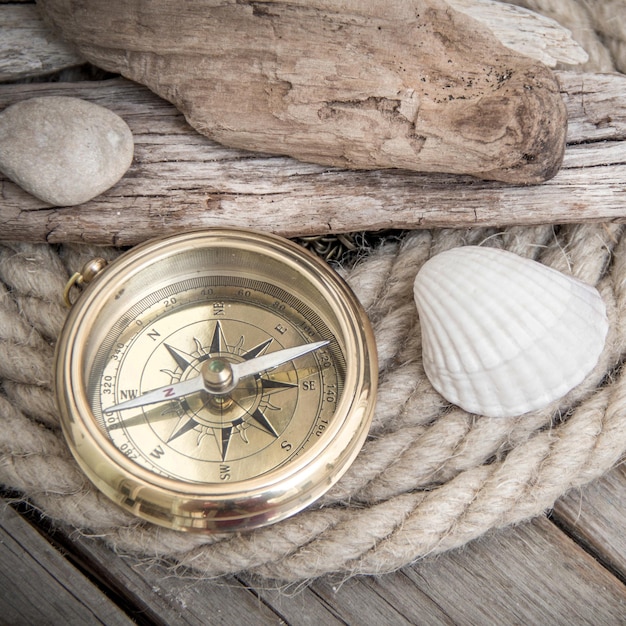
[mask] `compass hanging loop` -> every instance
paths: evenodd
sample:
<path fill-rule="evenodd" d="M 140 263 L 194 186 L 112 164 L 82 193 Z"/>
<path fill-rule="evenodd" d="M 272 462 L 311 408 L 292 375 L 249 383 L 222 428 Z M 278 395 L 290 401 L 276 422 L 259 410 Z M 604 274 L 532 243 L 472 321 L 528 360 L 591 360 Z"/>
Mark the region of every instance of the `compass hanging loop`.
<path fill-rule="evenodd" d="M 64 303 L 70 309 L 73 305 L 71 298 L 71 293 L 72 287 L 76 286 L 79 287 L 90 283 L 108 264 L 106 260 L 100 257 L 96 257 L 85 264 L 80 272 L 75 272 L 66 283 L 63 294 Z"/>

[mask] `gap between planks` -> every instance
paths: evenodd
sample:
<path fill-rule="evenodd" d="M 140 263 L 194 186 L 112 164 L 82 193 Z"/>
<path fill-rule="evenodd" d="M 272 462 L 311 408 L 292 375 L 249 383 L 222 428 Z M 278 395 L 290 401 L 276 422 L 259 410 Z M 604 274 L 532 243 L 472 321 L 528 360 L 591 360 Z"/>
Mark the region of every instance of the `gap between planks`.
<path fill-rule="evenodd" d="M 358 577 L 345 580 L 327 576 L 307 586 L 291 585 L 285 589 L 247 576 L 205 581 L 195 576 L 177 577 L 175 566 L 115 555 L 98 539 L 56 531 L 54 540 L 62 539 L 63 549 L 71 551 L 73 559 L 128 605 L 136 607 L 131 616 L 141 615 L 145 624 L 176 623 L 198 625 L 206 623 L 230 624 L 237 623 L 289 624 L 293 626 L 359 623 L 363 625 L 428 623 L 432 624 L 581 623 L 619 624 L 626 611 L 626 587 L 546 518 L 539 519 L 489 534 L 461 548 L 381 577 Z M 31 544 L 23 542 L 23 550 L 39 563 L 41 551 L 52 551 L 40 537 Z M 14 585 L 23 587 L 18 579 L 20 570 L 10 569 Z M 624 506 L 619 502 L 613 515 L 622 516 Z M 623 487 L 624 475 L 612 478 Z M 576 523 L 588 524 L 580 514 Z M 595 516 L 597 512 L 594 508 L 586 513 Z M 3 556 L 0 560 L 0 569 L 6 560 Z M 43 575 L 49 577 L 49 567 Z"/>
<path fill-rule="evenodd" d="M 69 626 L 81 626 L 85 624 L 106 624 L 112 626 L 125 626 L 133 623 L 125 613 L 74 567 L 43 537 L 4 501 L 0 499 L 0 620 L 5 624 L 65 624 Z"/>

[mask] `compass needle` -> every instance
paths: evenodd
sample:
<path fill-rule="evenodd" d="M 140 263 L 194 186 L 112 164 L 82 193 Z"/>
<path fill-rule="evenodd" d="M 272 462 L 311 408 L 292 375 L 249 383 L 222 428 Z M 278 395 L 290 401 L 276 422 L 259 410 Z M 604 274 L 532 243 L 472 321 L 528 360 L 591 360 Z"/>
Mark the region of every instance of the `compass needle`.
<path fill-rule="evenodd" d="M 377 372 L 374 337 L 364 312 L 344 282 L 325 264 L 286 239 L 249 231 L 215 228 L 180 234 L 144 243 L 110 263 L 76 301 L 57 345 L 56 386 L 62 426 L 69 444 L 81 467 L 100 489 L 127 510 L 157 524 L 187 531 L 218 532 L 256 528 L 292 515 L 322 495 L 346 471 L 366 437 L 373 410 Z"/>
<path fill-rule="evenodd" d="M 284 349 L 250 359 L 232 366 L 233 372 L 237 378 L 258 374 L 266 370 L 271 369 L 325 346 L 330 342 L 327 340 L 307 344 Z"/>
<path fill-rule="evenodd" d="M 168 385 L 147 392 L 139 396 L 105 409 L 105 414 L 110 414 L 114 412 L 139 407 L 171 400 L 197 392 L 204 389 L 204 382 L 202 376 L 197 377 Z"/>

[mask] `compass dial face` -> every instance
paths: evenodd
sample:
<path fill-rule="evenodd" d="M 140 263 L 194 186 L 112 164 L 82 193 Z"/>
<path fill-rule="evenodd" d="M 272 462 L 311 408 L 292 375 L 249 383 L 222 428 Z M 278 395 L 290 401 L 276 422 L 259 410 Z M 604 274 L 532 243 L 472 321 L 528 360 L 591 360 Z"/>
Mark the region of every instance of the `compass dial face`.
<path fill-rule="evenodd" d="M 213 275 L 178 281 L 145 296 L 114 325 L 98 353 L 89 380 L 89 395 L 95 418 L 114 445 L 136 463 L 173 479 L 204 483 L 248 480 L 289 462 L 317 440 L 331 420 L 342 393 L 346 364 L 342 350 L 327 325 L 301 300 L 274 285 L 256 280 Z M 152 390 L 200 376 L 203 363 L 216 358 L 237 364 L 272 352 L 320 340 L 329 340 L 329 344 L 296 359 L 245 378 L 228 394 L 211 394 L 204 391 L 142 407 L 108 412 L 108 408 Z"/>
<path fill-rule="evenodd" d="M 347 469 L 365 439 L 373 411 L 376 386 L 376 359 L 373 335 L 368 320 L 350 290 L 328 266 L 291 242 L 269 235 L 229 229 L 212 229 L 151 241 L 123 255 L 94 279 L 71 310 L 57 347 L 56 388 L 62 426 L 72 452 L 87 475 L 106 494 L 137 515 L 166 526 L 187 530 L 241 530 L 277 521 L 303 508 L 332 486 Z"/>

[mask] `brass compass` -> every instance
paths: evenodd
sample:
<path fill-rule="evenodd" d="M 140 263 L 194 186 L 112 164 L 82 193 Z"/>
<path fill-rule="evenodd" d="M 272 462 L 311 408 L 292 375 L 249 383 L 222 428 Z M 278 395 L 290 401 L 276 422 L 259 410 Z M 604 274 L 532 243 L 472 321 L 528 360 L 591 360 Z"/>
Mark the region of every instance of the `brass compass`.
<path fill-rule="evenodd" d="M 287 239 L 245 230 L 209 229 L 150 241 L 131 250 L 106 267 L 102 260 L 94 261 L 68 283 L 67 296 L 75 283 L 90 283 L 72 307 L 57 347 L 56 388 L 63 430 L 77 462 L 96 486 L 120 505 L 151 522 L 182 530 L 217 531 L 248 529 L 272 523 L 297 512 L 328 490 L 342 475 L 357 454 L 367 434 L 375 403 L 377 367 L 373 334 L 363 310 L 345 283 L 323 262 Z"/>

